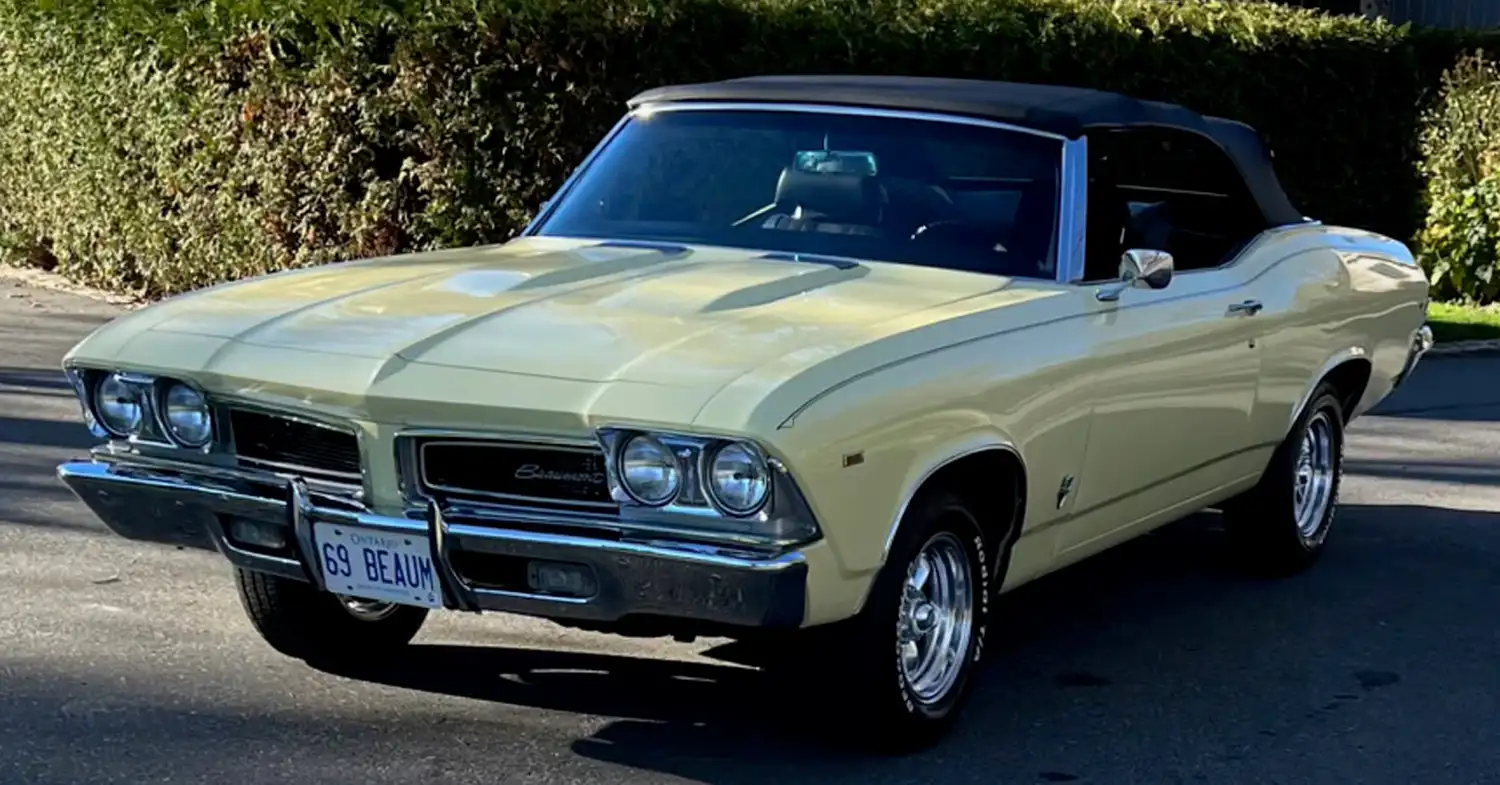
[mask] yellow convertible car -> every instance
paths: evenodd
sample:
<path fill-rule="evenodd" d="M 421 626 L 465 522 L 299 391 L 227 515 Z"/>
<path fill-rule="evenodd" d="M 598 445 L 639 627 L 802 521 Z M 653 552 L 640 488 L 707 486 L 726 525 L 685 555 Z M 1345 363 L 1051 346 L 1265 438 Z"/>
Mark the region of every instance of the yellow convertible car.
<path fill-rule="evenodd" d="M 1169 105 L 1083 89 L 963 80 L 789 75 L 646 90 L 519 237 L 502 244 L 353 261 L 240 281 L 187 294 L 124 316 L 80 342 L 64 360 L 98 448 L 58 469 L 61 479 L 119 536 L 216 549 L 231 564 L 248 619 L 275 650 L 314 662 L 396 654 L 434 610 L 520 613 L 597 631 L 770 641 L 770 668 L 803 674 L 870 737 L 907 745 L 931 742 L 952 724 L 975 680 L 996 595 L 1206 507 L 1223 510 L 1234 550 L 1253 568 L 1282 574 L 1308 566 L 1325 546 L 1337 505 L 1345 426 L 1401 385 L 1429 346 L 1426 276 L 1400 241 L 1303 217 L 1281 189 L 1264 139 L 1248 126 Z"/>

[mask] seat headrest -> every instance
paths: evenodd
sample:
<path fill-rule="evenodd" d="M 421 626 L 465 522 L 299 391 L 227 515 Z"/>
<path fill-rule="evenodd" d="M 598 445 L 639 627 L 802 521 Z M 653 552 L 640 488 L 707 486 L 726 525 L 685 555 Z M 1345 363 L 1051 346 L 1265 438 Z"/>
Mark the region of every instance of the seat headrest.
<path fill-rule="evenodd" d="M 876 177 L 844 173 L 808 173 L 789 166 L 782 170 L 777 186 L 776 203 L 783 206 L 797 207 L 824 215 L 829 222 L 861 224 L 873 224 L 879 221 L 884 203 L 884 193 Z"/>

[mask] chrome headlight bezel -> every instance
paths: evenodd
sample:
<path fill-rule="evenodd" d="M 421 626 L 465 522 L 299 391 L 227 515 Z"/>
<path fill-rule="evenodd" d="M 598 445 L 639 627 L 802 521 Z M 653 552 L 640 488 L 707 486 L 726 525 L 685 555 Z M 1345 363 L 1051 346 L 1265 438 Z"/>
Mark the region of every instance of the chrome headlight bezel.
<path fill-rule="evenodd" d="M 669 529 L 690 536 L 760 547 L 785 547 L 809 542 L 822 536 L 808 504 L 785 465 L 759 443 L 736 436 L 717 436 L 642 428 L 607 426 L 595 431 L 603 450 L 610 495 L 619 506 L 621 522 Z M 647 435 L 671 451 L 677 462 L 681 479 L 675 497 L 664 503 L 646 505 L 630 494 L 621 478 L 621 454 L 627 442 L 640 435 Z M 731 445 L 741 445 L 765 467 L 766 487 L 763 497 L 752 507 L 739 510 L 725 504 L 713 487 L 712 464 L 719 451 Z"/>
<path fill-rule="evenodd" d="M 72 384 L 79 400 L 85 422 L 94 436 L 113 442 L 158 449 L 209 451 L 213 449 L 218 435 L 217 413 L 210 397 L 196 384 L 183 379 L 109 368 L 69 366 L 64 369 Z M 202 400 L 207 414 L 208 434 L 202 441 L 186 438 L 175 429 L 168 417 L 167 398 L 169 391 L 178 386 L 189 388 Z M 102 386 L 107 383 L 126 385 L 140 408 L 140 414 L 130 429 L 121 429 L 120 423 L 104 418 L 99 399 Z"/>
<path fill-rule="evenodd" d="M 168 437 L 179 446 L 191 449 L 202 449 L 213 442 L 215 431 L 213 408 L 204 392 L 192 384 L 183 381 L 162 379 L 158 383 L 159 391 L 158 410 L 162 426 Z M 189 435 L 175 417 L 172 395 L 180 391 L 196 397 L 196 404 L 187 407 L 202 418 L 202 433 Z"/>
<path fill-rule="evenodd" d="M 618 480 L 620 488 L 634 501 L 649 507 L 662 507 L 672 503 L 681 493 L 684 473 L 673 450 L 650 433 L 637 433 L 625 437 L 620 442 L 616 462 L 619 472 Z M 632 459 L 630 455 L 632 449 L 639 446 L 643 450 L 655 451 L 655 462 L 669 479 L 664 481 L 666 486 L 664 493 L 653 495 L 646 492 L 630 476 Z"/>
<path fill-rule="evenodd" d="M 88 404 L 96 422 L 110 436 L 123 439 L 138 436 L 148 421 L 148 404 L 146 392 L 128 377 L 118 373 L 104 373 L 96 376 L 87 384 Z M 111 418 L 107 412 L 105 398 L 127 399 L 134 408 L 134 417 L 126 424 Z M 118 388 L 114 393 L 107 391 L 107 387 Z"/>
<path fill-rule="evenodd" d="M 730 515 L 741 517 L 753 515 L 761 510 L 771 500 L 772 469 L 762 450 L 752 442 L 741 440 L 722 442 L 704 454 L 703 488 L 710 501 L 716 508 Z M 744 453 L 746 461 L 759 476 L 762 487 L 757 494 L 753 496 L 748 504 L 736 505 L 726 500 L 728 495 L 721 485 L 719 474 L 719 459 L 733 449 Z"/>

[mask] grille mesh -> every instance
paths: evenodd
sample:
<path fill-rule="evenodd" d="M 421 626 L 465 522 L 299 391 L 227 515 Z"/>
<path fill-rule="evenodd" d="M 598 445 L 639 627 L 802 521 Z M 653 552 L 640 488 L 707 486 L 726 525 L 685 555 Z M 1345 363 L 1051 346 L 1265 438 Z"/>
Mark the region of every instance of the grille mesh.
<path fill-rule="evenodd" d="M 615 506 L 608 489 L 602 452 L 598 448 L 509 443 L 429 440 L 417 445 L 423 486 L 430 493 L 528 505 L 554 505 L 598 508 Z"/>
<path fill-rule="evenodd" d="M 302 470 L 313 476 L 344 481 L 358 481 L 360 477 L 360 459 L 358 441 L 354 434 L 293 419 L 234 408 L 229 415 L 237 454 L 241 462 L 283 469 Z"/>

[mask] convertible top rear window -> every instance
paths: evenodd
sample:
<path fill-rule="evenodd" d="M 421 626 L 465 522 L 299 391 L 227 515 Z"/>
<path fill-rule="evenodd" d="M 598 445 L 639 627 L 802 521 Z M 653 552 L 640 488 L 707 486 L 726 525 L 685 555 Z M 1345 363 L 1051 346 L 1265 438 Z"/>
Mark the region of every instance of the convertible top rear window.
<path fill-rule="evenodd" d="M 1054 138 L 1002 128 L 915 118 L 810 111 L 699 109 L 657 112 L 633 116 L 584 171 L 538 228 L 537 234 L 623 240 L 650 240 L 761 249 L 923 265 L 1022 277 L 1053 278 L 1061 142 Z"/>

